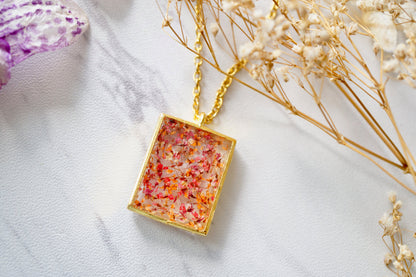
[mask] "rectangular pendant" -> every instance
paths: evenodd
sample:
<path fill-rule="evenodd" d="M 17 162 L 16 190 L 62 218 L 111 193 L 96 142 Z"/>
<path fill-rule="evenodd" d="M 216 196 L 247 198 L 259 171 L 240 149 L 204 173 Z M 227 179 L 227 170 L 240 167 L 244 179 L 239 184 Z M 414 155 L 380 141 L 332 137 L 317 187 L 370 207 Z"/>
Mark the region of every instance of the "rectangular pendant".
<path fill-rule="evenodd" d="M 235 140 L 204 127 L 170 116 L 162 114 L 142 168 L 136 186 L 129 203 L 128 209 L 164 223 L 203 235 L 207 235 L 226 174 L 232 157 L 236 142 Z"/>

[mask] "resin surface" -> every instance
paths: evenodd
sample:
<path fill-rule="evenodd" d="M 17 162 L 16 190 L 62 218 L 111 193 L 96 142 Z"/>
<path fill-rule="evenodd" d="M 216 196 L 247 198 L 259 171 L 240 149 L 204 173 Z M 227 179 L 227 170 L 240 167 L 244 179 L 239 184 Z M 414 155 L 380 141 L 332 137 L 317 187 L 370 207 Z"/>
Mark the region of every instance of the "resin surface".
<path fill-rule="evenodd" d="M 161 220 L 176 223 L 186 228 L 199 232 L 203 232 L 207 230 L 218 192 L 222 183 L 234 145 L 232 140 L 209 131 L 198 128 L 178 120 L 164 116 L 149 157 L 145 165 L 131 205 L 136 209 Z"/>

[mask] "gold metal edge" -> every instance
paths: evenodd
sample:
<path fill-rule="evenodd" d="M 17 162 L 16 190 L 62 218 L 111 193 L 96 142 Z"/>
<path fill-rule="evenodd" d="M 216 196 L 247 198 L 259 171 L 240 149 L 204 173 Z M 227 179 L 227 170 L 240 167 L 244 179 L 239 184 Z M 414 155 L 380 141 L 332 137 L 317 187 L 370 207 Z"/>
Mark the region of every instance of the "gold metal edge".
<path fill-rule="evenodd" d="M 214 201 L 213 206 L 212 206 L 206 227 L 203 231 L 197 233 L 205 236 L 208 234 L 216 209 L 218 202 L 228 170 L 230 166 L 234 152 L 236 144 L 236 140 L 235 139 L 218 132 L 204 126 L 200 126 L 197 124 L 172 116 L 169 115 L 168 117 L 178 121 L 189 125 L 194 127 L 214 134 L 224 138 L 230 141 L 231 141 L 231 147 L 229 155 L 226 166 L 222 175 L 220 182 Z"/>
<path fill-rule="evenodd" d="M 142 215 L 162 223 L 176 227 L 196 234 L 206 236 L 206 234 L 202 232 L 182 225 L 165 219 L 148 213 L 139 209 L 138 209 L 131 205 L 130 206 L 129 204 L 128 209 L 134 212 Z"/>
<path fill-rule="evenodd" d="M 141 181 L 143 177 L 145 172 L 145 168 L 148 163 L 155 143 L 160 130 L 163 119 L 166 116 L 162 113 L 159 118 L 157 122 L 156 128 L 154 133 L 149 147 L 147 151 L 146 156 L 141 167 L 140 172 L 136 181 L 135 189 L 134 190 L 130 198 L 130 200 L 127 208 L 129 209 L 130 205 L 133 205 L 134 200 L 136 195 L 139 188 L 140 181 Z"/>
<path fill-rule="evenodd" d="M 161 126 L 165 117 L 172 118 L 181 122 L 188 123 L 181 120 L 162 113 L 159 118 L 149 147 L 147 151 L 145 159 L 143 163 L 138 177 L 136 183 L 135 188 L 130 198 L 127 208 L 128 209 L 134 212 L 145 216 L 152 219 L 166 224 L 171 225 L 190 232 L 205 236 L 206 234 L 200 231 L 182 225 L 151 214 L 136 208 L 133 205 L 135 199 L 142 180 L 145 173 L 145 170 L 150 158 L 153 149 L 157 139 L 157 137 L 160 131 Z"/>
<path fill-rule="evenodd" d="M 206 236 L 208 233 L 216 208 L 227 172 L 231 162 L 233 156 L 236 143 L 235 139 L 205 127 L 173 116 L 162 113 L 159 118 L 156 127 L 155 131 L 153 135 L 151 143 L 147 151 L 146 156 L 141 168 L 139 176 L 136 182 L 135 188 L 130 198 L 127 208 L 132 211 L 165 224 L 174 226 L 179 228 L 199 235 Z M 231 141 L 231 147 L 229 155 L 226 166 L 222 175 L 218 189 L 215 198 L 213 206 L 212 206 L 206 227 L 203 231 L 199 231 L 165 219 L 148 213 L 144 211 L 138 209 L 133 206 L 133 203 L 140 185 L 140 183 L 144 175 L 146 166 L 150 158 L 151 154 L 162 124 L 165 117 L 170 118 L 194 127 L 214 134 L 221 137 Z"/>
<path fill-rule="evenodd" d="M 232 140 L 231 148 L 227 162 L 226 166 L 222 175 L 220 182 L 220 184 L 217 191 L 213 205 L 211 209 L 206 228 L 204 231 L 205 235 L 207 235 L 209 231 L 216 209 L 225 180 L 229 168 L 232 160 L 236 144 L 236 140 Z"/>
<path fill-rule="evenodd" d="M 178 121 L 192 126 L 199 129 L 209 132 L 224 138 L 231 141 L 235 144 L 236 142 L 237 141 L 233 138 L 223 134 L 211 129 L 204 126 L 199 126 L 198 124 L 184 120 L 183 119 L 168 115 L 165 115 L 165 117 L 171 118 Z"/>

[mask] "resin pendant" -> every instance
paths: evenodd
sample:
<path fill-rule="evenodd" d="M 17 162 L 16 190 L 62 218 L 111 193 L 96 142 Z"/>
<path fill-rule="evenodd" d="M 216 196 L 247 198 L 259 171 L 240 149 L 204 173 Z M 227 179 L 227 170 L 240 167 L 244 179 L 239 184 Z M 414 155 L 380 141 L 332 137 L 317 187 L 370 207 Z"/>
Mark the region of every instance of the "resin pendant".
<path fill-rule="evenodd" d="M 206 235 L 213 217 L 224 179 L 232 157 L 236 142 L 235 140 L 204 127 L 173 117 L 162 114 L 160 119 L 145 161 L 129 204 L 128 209 L 165 223 L 202 235 Z"/>

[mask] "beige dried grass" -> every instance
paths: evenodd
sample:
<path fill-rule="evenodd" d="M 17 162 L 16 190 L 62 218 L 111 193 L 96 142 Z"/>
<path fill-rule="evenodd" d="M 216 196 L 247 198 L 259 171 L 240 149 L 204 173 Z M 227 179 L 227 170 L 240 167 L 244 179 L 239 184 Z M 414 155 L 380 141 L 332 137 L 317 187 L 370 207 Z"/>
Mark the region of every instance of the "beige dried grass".
<path fill-rule="evenodd" d="M 409 174 L 416 186 L 415 159 L 399 129 L 392 111 L 386 89 L 386 84 L 390 77 L 384 71 L 386 64 L 385 56 L 389 56 L 389 61 L 395 56 L 384 51 L 377 38 L 369 27 L 350 11 L 349 1 L 294 0 L 290 1 L 269 0 L 273 7 L 266 14 L 257 10 L 255 1 L 247 0 L 167 0 L 166 10 L 161 10 L 164 16 L 163 26 L 176 41 L 190 51 L 197 55 L 192 41 L 185 32 L 187 19 L 192 17 L 194 24 L 199 23 L 205 50 L 201 56 L 202 60 L 222 74 L 227 75 L 227 70 L 218 59 L 219 51 L 227 53 L 236 62 L 247 61 L 245 69 L 257 84 L 252 84 L 234 76 L 234 80 L 284 107 L 292 114 L 314 125 L 340 144 L 365 157 L 408 191 L 416 195 L 415 188 L 402 182 L 396 174 L 394 168 L 398 168 L 404 173 Z M 386 155 L 384 151 L 376 151 L 345 135 L 335 120 L 336 107 L 330 107 L 324 100 L 325 86 L 328 82 L 332 85 L 333 91 L 345 99 L 343 103 L 353 109 L 354 115 L 360 117 L 366 129 L 376 135 L 390 154 Z M 320 116 L 316 116 L 307 109 L 300 109 L 294 101 L 293 92 L 287 89 L 287 84 L 295 81 L 303 97 L 312 101 L 319 112 Z M 375 70 L 368 66 L 366 50 L 356 44 L 361 39 L 371 39 L 374 43 L 374 49 L 381 67 Z M 195 13 L 195 4 L 200 4 L 203 12 L 202 22 L 198 22 L 198 18 Z M 395 17 L 400 19 L 400 10 L 395 9 Z M 387 11 L 380 9 L 381 14 Z M 383 125 L 387 121 L 389 126 Z"/>

